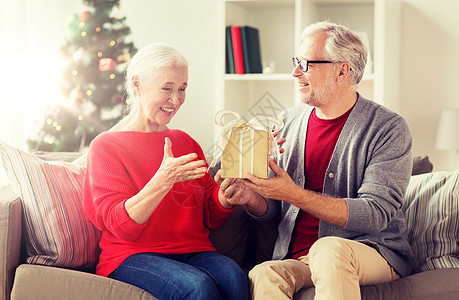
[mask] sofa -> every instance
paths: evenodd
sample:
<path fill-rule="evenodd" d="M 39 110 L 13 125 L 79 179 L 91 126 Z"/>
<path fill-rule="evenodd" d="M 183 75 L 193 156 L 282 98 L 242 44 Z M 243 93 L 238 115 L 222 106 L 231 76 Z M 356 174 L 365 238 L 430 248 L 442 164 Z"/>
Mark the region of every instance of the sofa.
<path fill-rule="evenodd" d="M 78 214 L 81 210 L 81 182 L 84 171 L 84 155 L 72 153 L 48 154 L 50 153 L 30 154 L 0 142 L 0 157 L 11 184 L 0 188 L 0 299 L 156 299 L 153 295 L 135 286 L 94 274 L 94 267 L 97 262 L 97 231 L 91 228 Z M 459 219 L 457 215 L 459 209 L 457 184 L 459 180 L 459 171 L 449 172 L 426 172 L 412 177 L 404 206 L 407 215 L 408 235 L 416 257 L 414 274 L 389 283 L 361 287 L 362 299 L 459 299 Z M 210 238 L 219 252 L 232 258 L 247 272 L 255 265 L 270 258 L 277 234 L 277 224 L 273 222 L 258 222 L 249 217 L 242 208 L 237 208 L 224 225 L 210 233 Z M 314 288 L 300 290 L 293 299 L 314 299 Z M 56 232 L 52 227 L 57 219 Z M 77 221 L 68 219 L 78 217 Z M 85 227 L 82 232 L 78 226 Z M 53 202 L 48 199 L 59 199 Z M 430 186 L 426 191 L 424 186 Z"/>

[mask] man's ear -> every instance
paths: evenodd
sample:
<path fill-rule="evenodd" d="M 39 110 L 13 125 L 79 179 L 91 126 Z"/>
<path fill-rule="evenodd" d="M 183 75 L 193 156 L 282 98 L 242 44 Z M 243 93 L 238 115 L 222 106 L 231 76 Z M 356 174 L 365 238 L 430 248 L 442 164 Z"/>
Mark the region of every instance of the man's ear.
<path fill-rule="evenodd" d="M 138 76 L 133 76 L 132 79 L 131 78 L 133 88 L 136 95 L 137 96 L 141 96 L 141 83 Z"/>
<path fill-rule="evenodd" d="M 347 62 L 342 62 L 339 69 L 338 80 L 338 81 L 342 81 L 343 80 L 349 76 L 350 76 L 351 68 L 349 63 Z"/>

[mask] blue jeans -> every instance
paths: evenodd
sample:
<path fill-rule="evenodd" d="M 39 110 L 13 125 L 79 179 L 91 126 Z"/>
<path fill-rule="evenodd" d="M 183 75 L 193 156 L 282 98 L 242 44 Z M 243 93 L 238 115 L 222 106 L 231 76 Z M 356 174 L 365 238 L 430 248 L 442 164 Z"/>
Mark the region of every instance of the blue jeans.
<path fill-rule="evenodd" d="M 133 255 L 125 260 L 109 277 L 140 287 L 160 299 L 209 299 L 227 299 L 232 300 L 249 299 L 248 282 L 247 276 L 233 260 L 223 255 L 211 251 L 195 253 L 174 255 L 165 255 L 154 253 L 142 253 Z"/>

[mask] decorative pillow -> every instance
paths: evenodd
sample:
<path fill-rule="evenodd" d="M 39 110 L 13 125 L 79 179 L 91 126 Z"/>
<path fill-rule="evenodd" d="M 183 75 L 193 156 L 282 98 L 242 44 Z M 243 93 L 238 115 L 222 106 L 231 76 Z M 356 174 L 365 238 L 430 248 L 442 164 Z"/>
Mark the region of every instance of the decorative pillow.
<path fill-rule="evenodd" d="M 4 143 L 0 142 L 0 155 L 13 191 L 21 197 L 24 216 L 26 259 L 28 263 L 63 267 L 77 269 L 88 269 L 95 266 L 98 256 L 98 244 L 100 233 L 92 224 L 85 220 L 82 206 L 83 184 L 85 165 L 84 156 L 72 163 L 60 161 L 45 161 L 32 154 L 17 149 Z"/>
<path fill-rule="evenodd" d="M 458 185 L 459 177 L 459 170 L 449 172 L 436 172 L 412 176 L 411 180 L 408 186 L 403 206 L 407 222 L 407 228 L 408 236 L 414 255 L 414 272 L 418 272 L 441 268 L 459 268 L 459 189 Z"/>

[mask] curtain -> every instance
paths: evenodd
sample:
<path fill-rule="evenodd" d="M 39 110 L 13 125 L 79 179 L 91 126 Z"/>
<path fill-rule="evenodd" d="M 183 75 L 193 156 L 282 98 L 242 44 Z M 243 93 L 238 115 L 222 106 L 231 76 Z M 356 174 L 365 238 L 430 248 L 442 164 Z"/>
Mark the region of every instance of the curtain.
<path fill-rule="evenodd" d="M 40 123 L 44 121 L 44 111 L 49 101 L 58 101 L 58 73 L 60 65 L 60 48 L 68 34 L 68 26 L 72 20 L 73 15 L 79 13 L 82 7 L 81 0 L 38 0 L 0 0 L 0 62 L 0 123 L 0 140 L 17 147 L 26 149 L 26 139 L 40 128 Z"/>

